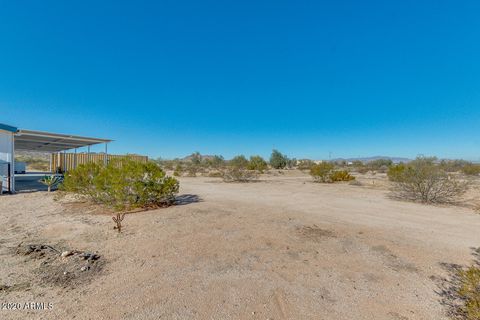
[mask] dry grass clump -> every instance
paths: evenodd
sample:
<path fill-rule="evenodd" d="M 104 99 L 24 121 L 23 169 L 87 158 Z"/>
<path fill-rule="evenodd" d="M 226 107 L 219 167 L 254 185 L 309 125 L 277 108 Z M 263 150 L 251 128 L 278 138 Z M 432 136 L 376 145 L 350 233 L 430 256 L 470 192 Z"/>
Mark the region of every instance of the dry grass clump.
<path fill-rule="evenodd" d="M 458 275 L 460 282 L 460 284 L 457 292 L 463 304 L 460 309 L 464 316 L 463 318 L 469 320 L 476 320 L 480 319 L 480 268 L 477 266 L 472 266 L 465 270 L 460 270 Z"/>

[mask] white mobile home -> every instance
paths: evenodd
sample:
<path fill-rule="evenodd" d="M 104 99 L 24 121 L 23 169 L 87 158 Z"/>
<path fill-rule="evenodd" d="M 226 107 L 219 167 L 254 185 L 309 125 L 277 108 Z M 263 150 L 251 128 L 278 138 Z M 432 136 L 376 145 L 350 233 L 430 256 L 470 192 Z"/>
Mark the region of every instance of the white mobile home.
<path fill-rule="evenodd" d="M 14 167 L 14 135 L 17 131 L 17 128 L 8 125 L 0 124 L 0 178 L 1 190 L 2 192 L 6 191 L 9 192 L 15 190 Z"/>

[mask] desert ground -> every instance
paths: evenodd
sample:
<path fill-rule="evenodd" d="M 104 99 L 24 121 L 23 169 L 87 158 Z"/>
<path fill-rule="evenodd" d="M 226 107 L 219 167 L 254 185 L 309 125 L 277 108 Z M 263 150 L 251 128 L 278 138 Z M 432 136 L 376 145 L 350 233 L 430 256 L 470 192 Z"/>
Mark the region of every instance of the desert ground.
<path fill-rule="evenodd" d="M 309 176 L 296 170 L 262 176 L 256 183 L 224 183 L 216 177 L 180 178 L 181 189 L 176 206 L 127 214 L 124 220 L 122 234 L 113 229 L 112 215 L 97 206 L 44 192 L 0 196 L 0 275 L 0 319 L 264 319 L 447 319 L 447 309 L 442 292 L 442 278 L 448 278 L 450 264 L 467 265 L 473 261 L 472 249 L 480 246 L 480 215 L 470 206 L 431 206 L 394 200 L 389 197 L 388 184 L 381 176 L 360 178 L 362 185 L 313 183 Z M 82 260 L 78 254 L 61 258 L 58 254 L 67 250 L 92 253 L 99 257 L 97 261 Z M 25 302 L 44 303 L 49 306 L 42 309 L 25 308 Z M 6 303 L 19 304 L 21 310 L 7 310 Z M 32 254 L 24 251 L 27 245 L 38 245 Z M 86 263 L 89 270 L 79 271 Z"/>

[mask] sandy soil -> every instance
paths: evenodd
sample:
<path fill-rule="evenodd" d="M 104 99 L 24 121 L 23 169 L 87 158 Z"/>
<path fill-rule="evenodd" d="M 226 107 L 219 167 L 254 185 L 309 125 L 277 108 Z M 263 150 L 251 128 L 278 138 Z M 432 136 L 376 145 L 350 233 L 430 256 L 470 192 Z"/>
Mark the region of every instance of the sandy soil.
<path fill-rule="evenodd" d="M 51 310 L 0 310 L 0 319 L 395 319 L 446 319 L 436 279 L 448 275 L 443 263 L 469 264 L 473 258 L 471 248 L 480 245 L 480 216 L 471 209 L 462 207 L 438 207 L 390 200 L 385 188 L 386 182 L 377 177 L 363 178 L 364 186 L 341 184 L 313 184 L 307 176 L 298 173 L 263 177 L 261 182 L 245 184 L 225 184 L 214 178 L 181 178 L 180 204 L 169 208 L 129 214 L 124 219 L 124 230 L 120 235 L 114 230 L 111 216 L 85 204 L 62 200 L 56 202 L 53 195 L 41 192 L 0 197 L 0 286 L 0 302 L 20 303 L 24 309 L 25 302 L 52 303 Z M 79 268 L 67 256 L 50 265 L 51 252 L 37 257 L 16 253 L 19 244 L 47 244 L 60 251 L 68 249 L 97 253 L 104 264 L 97 272 L 86 271 L 73 282 L 67 283 L 51 277 L 64 266 Z"/>

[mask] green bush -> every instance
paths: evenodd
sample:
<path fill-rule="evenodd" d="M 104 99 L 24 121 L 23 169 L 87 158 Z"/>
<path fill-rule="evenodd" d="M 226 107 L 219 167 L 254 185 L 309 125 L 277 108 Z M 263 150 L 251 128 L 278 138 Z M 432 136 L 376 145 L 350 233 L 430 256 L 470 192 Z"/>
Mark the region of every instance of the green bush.
<path fill-rule="evenodd" d="M 211 158 L 206 160 L 206 162 L 207 166 L 213 169 L 218 169 L 224 166 L 225 165 L 225 161 L 222 155 L 215 155 Z"/>
<path fill-rule="evenodd" d="M 331 182 L 335 182 L 350 181 L 355 180 L 355 177 L 349 174 L 349 172 L 345 170 L 337 170 L 330 173 L 330 177 L 329 177 Z"/>
<path fill-rule="evenodd" d="M 400 182 L 403 176 L 406 169 L 406 165 L 402 163 L 395 165 L 393 165 L 388 168 L 387 175 L 390 181 L 396 182 Z"/>
<path fill-rule="evenodd" d="M 310 170 L 310 174 L 316 182 L 324 182 L 322 183 L 330 182 L 330 176 L 334 168 L 334 164 L 327 162 L 321 162 L 323 163 L 316 164 L 312 166 Z"/>
<path fill-rule="evenodd" d="M 248 171 L 249 170 L 255 170 L 261 173 L 268 169 L 268 165 L 266 161 L 260 156 L 256 155 L 258 156 L 251 156 L 247 166 Z"/>
<path fill-rule="evenodd" d="M 270 165 L 275 169 L 283 169 L 287 166 L 288 162 L 288 157 L 285 155 L 284 155 L 277 150 L 273 150 L 270 159 Z"/>
<path fill-rule="evenodd" d="M 129 210 L 135 208 L 159 207 L 173 204 L 175 197 L 179 190 L 179 184 L 177 180 L 171 177 L 166 176 L 165 172 L 156 164 L 152 162 L 144 163 L 137 162 L 130 159 L 113 160 L 107 165 L 92 163 L 81 165 L 66 174 L 62 185 L 62 189 L 68 192 L 72 192 L 86 196 L 96 203 L 104 204 L 118 211 Z"/>
<path fill-rule="evenodd" d="M 463 168 L 471 163 L 464 160 L 457 159 L 453 160 L 448 160 L 442 159 L 444 160 L 441 160 L 439 165 L 444 171 L 449 172 L 458 172 L 463 170 Z"/>
<path fill-rule="evenodd" d="M 228 166 L 234 167 L 237 168 L 241 168 L 246 169 L 249 164 L 249 162 L 246 158 L 246 157 L 242 155 L 238 155 L 233 158 L 228 162 Z"/>
<path fill-rule="evenodd" d="M 478 164 L 468 163 L 463 166 L 462 171 L 465 175 L 471 175 L 476 176 L 480 174 L 480 164 Z"/>
<path fill-rule="evenodd" d="M 393 164 L 393 161 L 390 159 L 378 159 L 368 162 L 367 166 L 373 170 L 383 170 L 387 168 Z"/>

